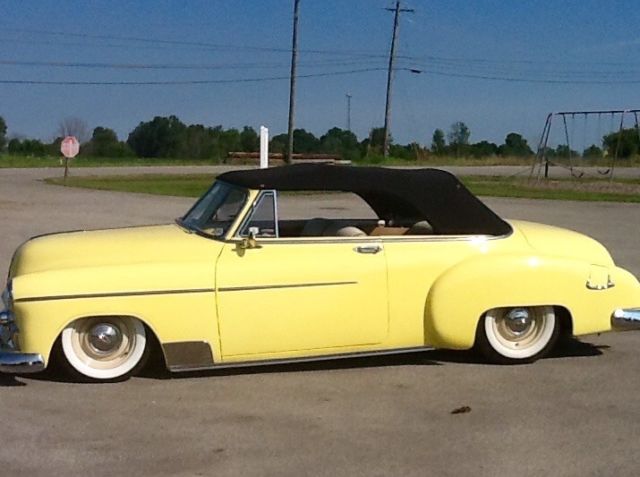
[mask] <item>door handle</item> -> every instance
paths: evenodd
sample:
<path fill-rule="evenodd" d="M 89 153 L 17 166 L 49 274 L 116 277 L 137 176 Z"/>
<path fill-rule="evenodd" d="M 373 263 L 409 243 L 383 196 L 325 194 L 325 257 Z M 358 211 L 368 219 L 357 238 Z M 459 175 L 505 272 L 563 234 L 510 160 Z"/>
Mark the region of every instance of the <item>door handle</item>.
<path fill-rule="evenodd" d="M 376 254 L 382 251 L 382 247 L 378 245 L 367 245 L 365 246 L 359 246 L 354 249 L 357 253 L 366 254 Z"/>

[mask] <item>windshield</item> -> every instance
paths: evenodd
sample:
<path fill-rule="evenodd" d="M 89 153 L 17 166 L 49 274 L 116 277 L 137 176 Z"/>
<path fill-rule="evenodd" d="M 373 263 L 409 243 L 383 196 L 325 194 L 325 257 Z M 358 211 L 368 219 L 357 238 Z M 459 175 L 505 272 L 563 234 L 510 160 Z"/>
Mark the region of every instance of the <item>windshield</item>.
<path fill-rule="evenodd" d="M 246 201 L 247 197 L 247 190 L 218 181 L 213 186 L 206 194 L 199 199 L 196 203 L 179 222 L 187 228 L 201 232 L 214 237 L 221 237 L 225 235 L 229 228 L 233 223 Z"/>

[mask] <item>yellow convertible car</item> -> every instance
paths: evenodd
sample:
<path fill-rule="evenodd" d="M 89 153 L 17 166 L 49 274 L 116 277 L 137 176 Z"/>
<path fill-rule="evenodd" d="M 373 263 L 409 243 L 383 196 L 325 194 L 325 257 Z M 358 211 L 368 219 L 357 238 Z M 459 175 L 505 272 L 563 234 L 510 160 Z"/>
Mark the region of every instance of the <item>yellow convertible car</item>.
<path fill-rule="evenodd" d="M 529 363 L 547 354 L 562 334 L 577 335 L 640 327 L 640 284 L 632 274 L 616 266 L 607 250 L 595 240 L 571 231 L 527 222 L 502 220 L 464 187 L 452 174 L 436 169 L 408 170 L 320 165 L 299 165 L 223 173 L 186 214 L 171 225 L 60 233 L 32 238 L 17 249 L 11 264 L 0 317 L 0 371 L 12 373 L 38 372 L 55 361 L 83 380 L 123 380 L 140 369 L 152 350 L 159 353 L 171 372 L 424 350 L 433 348 L 468 349 L 475 346 L 493 363 Z"/>

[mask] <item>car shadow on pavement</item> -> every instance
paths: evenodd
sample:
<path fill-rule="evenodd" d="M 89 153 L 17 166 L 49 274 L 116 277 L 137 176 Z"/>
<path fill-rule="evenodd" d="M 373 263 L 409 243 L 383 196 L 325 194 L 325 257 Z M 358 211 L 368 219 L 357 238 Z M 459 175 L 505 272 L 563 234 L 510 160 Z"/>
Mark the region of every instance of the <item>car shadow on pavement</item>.
<path fill-rule="evenodd" d="M 41 381 L 55 382 L 62 383 L 67 383 L 71 384 L 80 382 L 73 379 L 56 366 L 46 368 L 44 371 L 38 373 L 21 375 L 16 375 L 17 378 L 23 377 L 30 380 Z M 0 382 L 0 386 L 2 386 L 1 381 Z"/>
<path fill-rule="evenodd" d="M 598 356 L 603 354 L 603 349 L 609 349 L 608 345 L 595 345 L 590 343 L 584 342 L 572 337 L 570 338 L 566 337 L 561 340 L 545 359 L 555 359 L 575 357 L 591 357 Z M 430 353 L 430 358 L 436 361 L 443 363 L 449 362 L 454 363 L 488 365 L 493 365 L 489 363 L 481 355 L 474 350 L 461 351 L 445 350 L 435 350 Z"/>
<path fill-rule="evenodd" d="M 610 345 L 601 345 L 584 342 L 572 337 L 570 338 L 564 338 L 554 350 L 550 354 L 546 359 L 577 357 L 591 357 L 603 355 L 603 350 L 609 349 Z"/>
<path fill-rule="evenodd" d="M 175 373 L 171 374 L 167 373 L 156 376 L 155 372 L 162 373 L 162 369 L 148 370 L 139 377 L 156 378 L 163 378 L 167 377 L 175 379 L 214 376 L 226 376 L 252 374 L 290 373 L 303 372 L 323 371 L 400 366 L 436 366 L 441 364 L 432 358 L 431 351 L 388 355 L 335 359 L 305 362 L 297 362 L 277 364 L 214 369 L 200 371 Z"/>
<path fill-rule="evenodd" d="M 19 380 L 14 376 L 12 375 L 0 374 L 0 387 L 17 387 L 24 386 L 27 385 L 23 382 Z"/>
<path fill-rule="evenodd" d="M 146 374 L 141 376 L 153 379 L 164 379 L 171 378 L 176 379 L 215 376 L 228 376 L 237 375 L 321 371 L 363 368 L 370 368 L 400 366 L 430 366 L 454 363 L 493 366 L 474 350 L 461 351 L 443 350 L 433 350 L 422 352 L 368 357 L 340 359 L 259 366 L 216 369 L 193 372 L 176 373 L 170 374 L 161 367 L 154 369 L 148 369 Z M 602 349 L 608 349 L 606 345 L 596 345 L 580 341 L 574 338 L 567 338 L 545 359 L 555 359 L 577 357 L 592 357 L 602 355 Z"/>
<path fill-rule="evenodd" d="M 306 362 L 215 369 L 191 372 L 169 373 L 160 359 L 152 359 L 137 378 L 158 380 L 255 374 L 291 373 L 321 371 L 343 370 L 363 368 L 378 368 L 400 366 L 435 366 L 453 363 L 493 366 L 480 355 L 473 350 L 463 351 L 441 350 L 431 350 L 421 352 L 365 357 L 359 357 Z M 603 354 L 603 349 L 610 348 L 606 345 L 598 345 L 580 341 L 574 338 L 566 338 L 546 359 L 557 359 L 579 357 L 595 357 Z M 31 379 L 67 383 L 72 383 L 76 382 L 57 370 L 46 369 L 45 372 L 27 376 Z M 19 386 L 25 386 L 23 382 L 10 375 L 0 375 L 0 387 Z"/>

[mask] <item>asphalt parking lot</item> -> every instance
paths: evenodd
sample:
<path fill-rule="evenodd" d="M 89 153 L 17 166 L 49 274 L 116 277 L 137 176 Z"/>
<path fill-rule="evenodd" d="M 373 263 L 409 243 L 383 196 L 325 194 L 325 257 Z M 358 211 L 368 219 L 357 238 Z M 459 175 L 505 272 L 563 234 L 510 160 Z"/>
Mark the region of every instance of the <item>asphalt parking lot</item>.
<path fill-rule="evenodd" d="M 528 366 L 492 366 L 477 361 L 473 354 L 435 351 L 414 355 L 180 375 L 169 378 L 156 370 L 120 384 L 83 385 L 65 382 L 54 375 L 19 377 L 0 376 L 0 475 L 155 475 L 206 476 L 264 475 L 391 476 L 599 475 L 636 476 L 640 467 L 640 332 L 592 336 L 571 343 L 550 358 Z M 193 200 L 187 199 L 61 188 L 38 181 L 60 171 L 0 169 L 0 273 L 5 276 L 13 250 L 30 236 L 51 231 L 168 222 L 185 211 Z M 620 265 L 640 276 L 640 205 L 628 204 L 487 199 L 487 203 L 504 217 L 532 220 L 567 227 L 590 235 L 604 242 Z M 470 412 L 454 414 L 450 411 L 468 405 Z M 86 170 L 81 173 L 109 173 Z"/>

